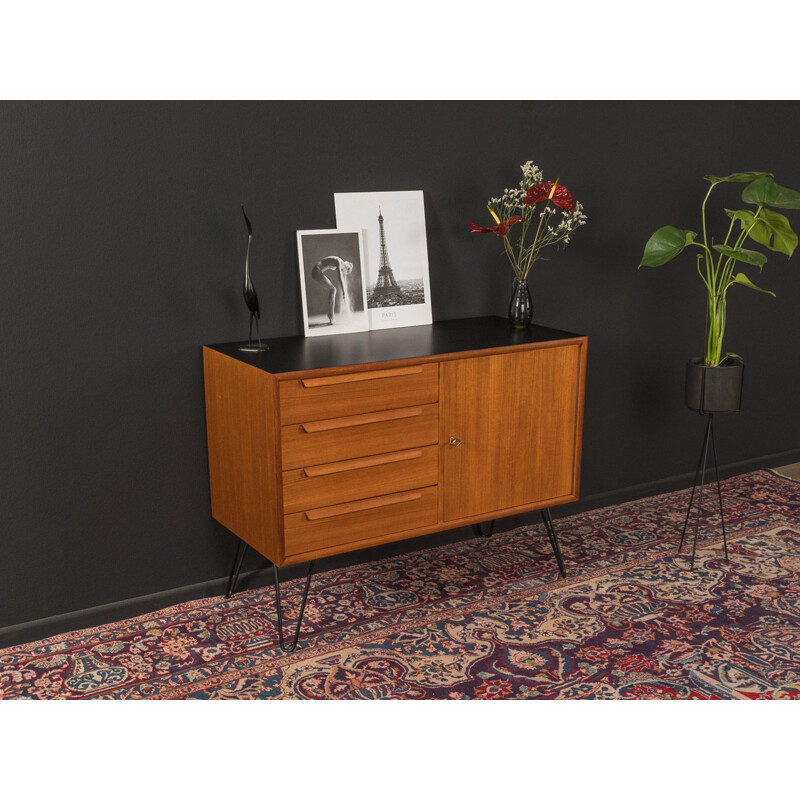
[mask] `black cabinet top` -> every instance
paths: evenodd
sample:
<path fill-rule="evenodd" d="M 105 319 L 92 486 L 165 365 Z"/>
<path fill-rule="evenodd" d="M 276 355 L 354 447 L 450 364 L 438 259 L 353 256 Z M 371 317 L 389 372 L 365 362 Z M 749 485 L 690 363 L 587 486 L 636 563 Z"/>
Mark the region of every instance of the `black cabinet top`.
<path fill-rule="evenodd" d="M 582 335 L 536 325 L 524 330 L 513 330 L 506 318 L 493 316 L 436 322 L 431 325 L 426 325 L 306 338 L 301 336 L 264 340 L 270 349 L 262 353 L 249 353 L 236 349 L 241 342 L 207 345 L 212 349 L 271 373 L 287 373 L 388 361 L 429 357 L 452 353 L 500 348 L 577 338 Z"/>

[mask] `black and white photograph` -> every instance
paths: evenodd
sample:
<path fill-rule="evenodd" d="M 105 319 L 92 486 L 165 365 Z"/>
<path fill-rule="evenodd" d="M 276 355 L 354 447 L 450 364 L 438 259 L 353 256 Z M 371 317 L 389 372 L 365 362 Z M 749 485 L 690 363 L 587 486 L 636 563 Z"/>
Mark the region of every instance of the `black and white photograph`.
<path fill-rule="evenodd" d="M 304 330 L 307 337 L 369 330 L 364 281 L 362 236 L 359 230 L 310 230 L 297 232 L 298 252 L 303 310 Z"/>
<path fill-rule="evenodd" d="M 393 191 L 382 192 L 334 193 L 337 224 L 341 228 L 361 230 L 363 235 L 366 282 L 366 294 L 370 328 L 375 329 L 432 324 L 423 191 Z"/>

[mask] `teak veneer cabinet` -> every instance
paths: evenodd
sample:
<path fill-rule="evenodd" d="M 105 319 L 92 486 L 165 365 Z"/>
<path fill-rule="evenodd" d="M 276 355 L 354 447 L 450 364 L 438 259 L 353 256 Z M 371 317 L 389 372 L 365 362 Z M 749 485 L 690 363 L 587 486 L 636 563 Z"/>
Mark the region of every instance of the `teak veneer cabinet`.
<path fill-rule="evenodd" d="M 428 326 L 311 338 L 295 337 L 273 340 L 265 354 L 244 353 L 234 343 L 203 347 L 212 516 L 278 567 L 574 501 L 578 499 L 587 337 L 537 326 L 516 332 L 500 317 L 441 322 Z"/>

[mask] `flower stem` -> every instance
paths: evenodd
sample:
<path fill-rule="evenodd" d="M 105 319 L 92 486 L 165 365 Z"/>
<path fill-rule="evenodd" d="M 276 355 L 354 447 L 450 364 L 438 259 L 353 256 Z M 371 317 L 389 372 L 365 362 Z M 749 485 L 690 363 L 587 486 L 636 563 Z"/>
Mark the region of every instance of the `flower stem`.
<path fill-rule="evenodd" d="M 512 247 L 509 241 L 508 235 L 503 236 L 504 245 L 510 260 L 516 276 L 519 278 L 520 272 L 518 262 L 516 258 Z"/>
<path fill-rule="evenodd" d="M 549 198 L 547 202 L 540 213 L 540 219 L 534 239 L 530 249 L 530 254 L 525 268 L 523 272 L 522 280 L 526 280 L 530 271 L 534 259 L 534 255 L 544 219 L 544 214 L 550 203 Z"/>

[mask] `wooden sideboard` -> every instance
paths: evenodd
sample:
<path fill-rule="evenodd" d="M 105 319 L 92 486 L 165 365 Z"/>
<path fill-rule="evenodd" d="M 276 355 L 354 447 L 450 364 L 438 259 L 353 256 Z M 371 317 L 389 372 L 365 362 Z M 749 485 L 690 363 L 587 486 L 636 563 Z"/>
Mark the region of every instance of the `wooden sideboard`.
<path fill-rule="evenodd" d="M 426 326 L 313 338 L 294 337 L 272 340 L 266 353 L 242 353 L 235 343 L 203 347 L 212 516 L 278 567 L 565 503 L 578 499 L 587 337 L 537 326 L 517 332 L 501 317 L 443 321 Z"/>

